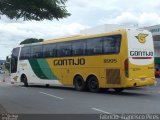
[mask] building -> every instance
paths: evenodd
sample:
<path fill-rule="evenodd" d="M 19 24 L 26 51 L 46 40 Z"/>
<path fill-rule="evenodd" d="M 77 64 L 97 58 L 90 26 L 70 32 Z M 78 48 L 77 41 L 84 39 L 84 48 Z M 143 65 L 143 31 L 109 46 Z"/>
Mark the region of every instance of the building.
<path fill-rule="evenodd" d="M 119 29 L 132 28 L 137 28 L 139 27 L 131 26 L 121 25 L 109 24 L 106 24 L 98 26 L 91 28 L 90 28 L 80 31 L 80 34 L 100 34 L 101 33 L 114 31 Z"/>

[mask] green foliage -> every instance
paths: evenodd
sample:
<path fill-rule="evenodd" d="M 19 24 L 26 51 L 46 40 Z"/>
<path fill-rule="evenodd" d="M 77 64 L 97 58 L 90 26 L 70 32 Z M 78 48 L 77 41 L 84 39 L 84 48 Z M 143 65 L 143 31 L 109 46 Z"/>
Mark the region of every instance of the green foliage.
<path fill-rule="evenodd" d="M 35 43 L 39 42 L 43 42 L 43 39 L 30 38 L 26 39 L 20 43 L 20 45 L 23 44 Z"/>
<path fill-rule="evenodd" d="M 16 19 L 23 18 L 25 20 L 36 20 L 38 21 L 46 19 L 49 20 L 64 18 L 71 15 L 70 14 L 66 9 L 65 2 L 66 4 L 67 0 L 0 0 L 0 15 L 5 15 L 11 19 Z"/>
<path fill-rule="evenodd" d="M 10 71 L 10 63 L 11 59 L 8 55 L 6 58 L 5 64 L 4 65 L 6 70 Z"/>
<path fill-rule="evenodd" d="M 10 63 L 6 63 L 5 61 L 5 69 L 9 71 L 10 71 Z"/>

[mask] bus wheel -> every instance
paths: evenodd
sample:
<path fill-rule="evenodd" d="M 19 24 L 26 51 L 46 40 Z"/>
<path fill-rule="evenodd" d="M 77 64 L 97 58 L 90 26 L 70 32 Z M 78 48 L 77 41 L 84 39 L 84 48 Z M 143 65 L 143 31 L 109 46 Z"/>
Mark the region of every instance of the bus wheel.
<path fill-rule="evenodd" d="M 118 93 L 120 93 L 125 89 L 121 88 L 116 88 L 114 90 Z"/>
<path fill-rule="evenodd" d="M 90 92 L 98 92 L 100 90 L 99 87 L 99 83 L 96 77 L 95 76 L 91 76 L 88 81 L 88 88 Z"/>
<path fill-rule="evenodd" d="M 24 86 L 27 87 L 28 87 L 28 83 L 26 75 L 23 75 L 22 79 L 23 79 Z"/>
<path fill-rule="evenodd" d="M 74 79 L 74 83 L 75 89 L 79 91 L 83 91 L 85 89 L 86 85 L 82 77 L 80 76 L 76 76 Z"/>

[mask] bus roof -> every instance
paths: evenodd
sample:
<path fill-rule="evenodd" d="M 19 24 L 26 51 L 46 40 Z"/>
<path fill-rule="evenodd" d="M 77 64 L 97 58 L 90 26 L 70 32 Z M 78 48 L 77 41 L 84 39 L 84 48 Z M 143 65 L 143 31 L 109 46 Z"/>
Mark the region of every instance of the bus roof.
<path fill-rule="evenodd" d="M 98 34 L 87 35 L 83 34 L 76 35 L 64 37 L 53 39 L 43 41 L 42 44 L 45 43 L 43 44 L 58 42 L 68 41 L 72 40 L 76 40 L 90 38 L 98 37 L 103 36 L 109 35 L 118 34 L 122 33 L 126 31 L 125 29 L 120 29 L 122 30 L 118 30 L 111 32 L 104 33 Z"/>
<path fill-rule="evenodd" d="M 94 38 L 103 36 L 110 35 L 120 34 L 124 33 L 129 30 L 133 30 L 133 28 L 130 29 L 130 28 L 126 29 L 120 29 L 115 31 L 109 32 L 98 34 L 92 34 L 88 35 L 84 34 L 75 35 L 60 37 L 61 38 L 56 38 L 48 40 L 46 40 L 42 42 L 35 43 L 25 44 L 19 45 L 22 46 L 27 46 L 36 45 L 43 44 L 54 43 L 59 42 L 70 41 L 84 39 L 90 38 Z M 144 29 L 135 29 L 138 30 L 142 31 Z"/>

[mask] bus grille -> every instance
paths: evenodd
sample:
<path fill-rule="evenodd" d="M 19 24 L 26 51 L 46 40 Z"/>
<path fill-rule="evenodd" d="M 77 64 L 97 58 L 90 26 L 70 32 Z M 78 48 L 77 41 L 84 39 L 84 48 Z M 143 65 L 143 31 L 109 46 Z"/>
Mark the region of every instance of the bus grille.
<path fill-rule="evenodd" d="M 106 73 L 107 84 L 120 84 L 120 69 L 108 69 L 107 68 Z"/>

